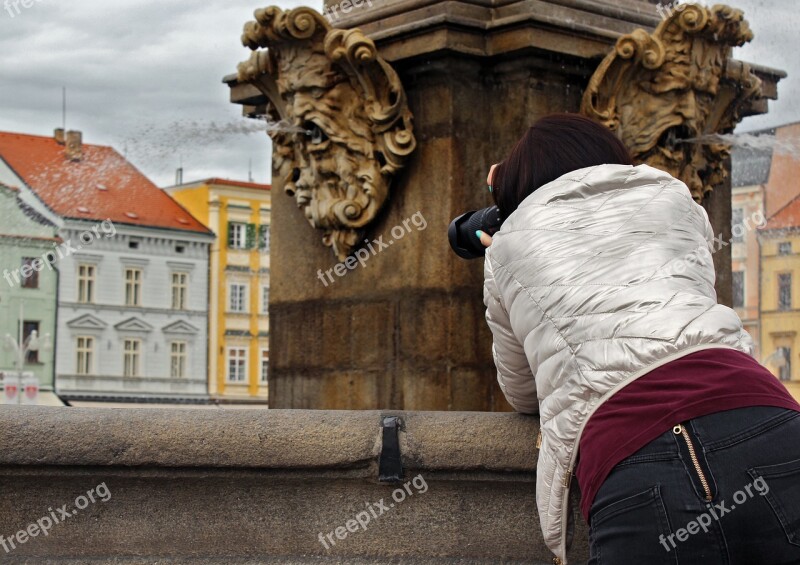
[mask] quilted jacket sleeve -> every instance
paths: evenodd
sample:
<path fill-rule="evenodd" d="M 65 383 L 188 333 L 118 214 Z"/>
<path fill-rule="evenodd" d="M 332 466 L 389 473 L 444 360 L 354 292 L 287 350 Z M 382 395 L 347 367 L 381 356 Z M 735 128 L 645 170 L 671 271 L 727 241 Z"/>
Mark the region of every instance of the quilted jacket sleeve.
<path fill-rule="evenodd" d="M 512 331 L 509 315 L 504 304 L 495 279 L 491 260 L 487 254 L 485 265 L 484 303 L 486 307 L 486 319 L 493 336 L 493 356 L 497 371 L 498 382 L 507 400 L 516 411 L 528 414 L 538 414 L 539 410 L 535 380 L 523 348 Z"/>

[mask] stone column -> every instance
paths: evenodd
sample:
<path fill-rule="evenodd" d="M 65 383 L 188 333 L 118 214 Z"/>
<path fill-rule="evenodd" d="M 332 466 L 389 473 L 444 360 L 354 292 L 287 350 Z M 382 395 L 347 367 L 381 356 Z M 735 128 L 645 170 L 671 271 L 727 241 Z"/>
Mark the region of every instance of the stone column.
<path fill-rule="evenodd" d="M 326 11 L 335 27 L 363 29 L 400 76 L 413 115 L 417 149 L 393 183 L 389 203 L 365 235 L 370 240 L 394 240 L 391 246 L 370 257 L 366 264 L 326 284 L 319 275 L 337 263 L 329 248 L 321 246 L 318 232 L 310 228 L 275 176 L 272 225 L 270 406 L 276 408 L 446 410 L 509 410 L 499 389 L 491 357 L 491 336 L 486 326 L 482 300 L 483 260 L 463 261 L 450 251 L 446 231 L 451 219 L 462 212 L 492 204 L 484 182 L 490 166 L 503 158 L 522 134 L 538 117 L 555 112 L 579 112 L 585 88 L 603 57 L 612 49 L 618 37 L 640 27 L 649 32 L 662 20 L 652 3 L 642 0 L 607 1 L 568 0 L 532 2 L 482 0 L 443 2 L 424 0 L 386 0 L 361 3 L 343 15 L 340 2 L 326 0 Z M 233 101 L 247 106 L 246 112 L 256 115 L 266 99 L 256 89 L 229 76 Z M 393 238 L 391 231 L 416 214 L 425 218 L 426 228 Z M 729 226 L 729 190 L 714 195 L 726 202 L 727 216 L 711 216 Z M 337 20 L 332 14 L 333 5 L 339 6 Z"/>

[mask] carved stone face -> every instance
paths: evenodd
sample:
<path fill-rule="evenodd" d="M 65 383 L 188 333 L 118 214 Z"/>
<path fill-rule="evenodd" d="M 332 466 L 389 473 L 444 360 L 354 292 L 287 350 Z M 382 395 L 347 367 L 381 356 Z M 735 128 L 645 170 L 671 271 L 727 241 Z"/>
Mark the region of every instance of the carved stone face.
<path fill-rule="evenodd" d="M 338 252 L 355 245 L 358 235 L 355 231 L 365 226 L 377 213 L 387 200 L 390 180 L 381 174 L 381 165 L 375 156 L 377 151 L 369 121 L 363 110 L 363 102 L 347 81 L 341 77 L 333 84 L 325 84 L 319 74 L 305 72 L 277 82 L 287 102 L 286 110 L 291 123 L 302 131 L 290 133 L 291 151 L 284 184 L 285 192 L 295 197 L 297 204 L 311 225 L 325 231 L 324 241 Z M 349 230 L 340 230 L 345 225 Z"/>
<path fill-rule="evenodd" d="M 376 216 L 388 199 L 391 180 L 415 146 L 410 116 L 399 80 L 389 66 L 378 57 L 373 43 L 357 30 L 332 30 L 322 16 L 307 7 L 285 13 L 274 7 L 257 14 L 259 21 L 246 26 L 245 43 L 251 46 L 269 46 L 269 52 L 256 52 L 249 62 L 240 65 L 240 80 L 254 84 L 269 97 L 268 117 L 282 126 L 270 132 L 274 145 L 273 176 L 283 182 L 285 192 L 293 197 L 310 225 L 323 231 L 323 244 L 332 247 L 339 260 L 346 258 L 360 241 L 364 229 Z M 299 20 L 307 23 L 301 38 L 291 35 Z"/>
<path fill-rule="evenodd" d="M 620 38 L 615 49 L 602 63 L 591 80 L 583 99 L 582 112 L 614 129 L 637 161 L 666 171 L 685 182 L 697 201 L 726 178 L 725 160 L 730 148 L 722 143 L 710 143 L 708 135 L 730 133 L 740 120 L 743 112 L 761 96 L 760 82 L 746 65 L 729 60 L 732 45 L 740 45 L 752 39 L 752 34 L 740 11 L 722 5 L 709 9 L 702 6 L 685 4 L 660 25 L 651 36 L 641 29 Z M 695 141 L 704 136 L 703 144 Z"/>
<path fill-rule="evenodd" d="M 706 186 L 713 186 L 720 182 L 722 162 L 709 146 L 685 141 L 697 139 L 703 135 L 714 107 L 720 81 L 721 67 L 694 68 L 687 63 L 680 62 L 672 64 L 665 63 L 656 83 L 643 83 L 636 92 L 636 103 L 649 111 L 631 115 L 625 122 L 629 137 L 633 137 L 631 145 L 640 160 L 665 171 L 678 171 L 676 177 L 682 179 L 696 196 L 704 194 Z"/>

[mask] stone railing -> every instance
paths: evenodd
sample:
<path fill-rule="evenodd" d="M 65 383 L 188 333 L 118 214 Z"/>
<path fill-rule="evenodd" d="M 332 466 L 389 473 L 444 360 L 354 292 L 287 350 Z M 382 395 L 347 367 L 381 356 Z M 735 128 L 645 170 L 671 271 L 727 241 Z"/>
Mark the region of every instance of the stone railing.
<path fill-rule="evenodd" d="M 311 411 L 298 410 L 224 411 L 7 407 L 0 409 L 0 536 L 0 560 L 11 563 L 70 563 L 90 561 L 124 563 L 551 563 L 551 555 L 542 542 L 534 502 L 537 419 L 516 414 L 449 412 Z M 570 562 L 586 561 L 585 525 L 580 521 Z"/>

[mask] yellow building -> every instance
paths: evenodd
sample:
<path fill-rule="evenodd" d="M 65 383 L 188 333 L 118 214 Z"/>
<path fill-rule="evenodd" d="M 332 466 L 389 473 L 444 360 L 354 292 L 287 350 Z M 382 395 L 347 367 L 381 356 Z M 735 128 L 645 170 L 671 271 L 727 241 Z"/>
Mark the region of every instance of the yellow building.
<path fill-rule="evenodd" d="M 167 192 L 217 235 L 210 255 L 209 360 L 209 394 L 212 399 L 227 403 L 266 405 L 268 395 L 269 345 L 269 233 L 271 205 L 271 186 L 214 178 L 166 188 Z"/>
<path fill-rule="evenodd" d="M 761 337 L 760 320 L 760 252 L 757 234 L 757 229 L 765 224 L 763 205 L 763 192 L 764 188 L 762 184 L 749 184 L 744 186 L 734 186 L 732 190 L 732 233 L 731 244 L 732 266 L 732 305 L 742 321 L 745 329 L 752 337 L 755 345 L 754 358 L 762 360 L 760 341 Z"/>
<path fill-rule="evenodd" d="M 800 341 L 797 336 L 800 331 L 800 289 L 797 283 L 800 272 L 800 197 L 796 197 L 769 219 L 766 226 L 759 234 L 761 262 L 761 342 L 763 361 L 768 368 L 781 379 L 796 398 L 800 399 Z"/>

